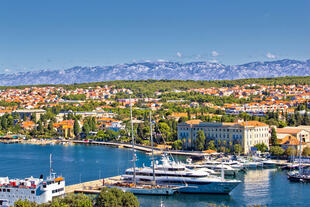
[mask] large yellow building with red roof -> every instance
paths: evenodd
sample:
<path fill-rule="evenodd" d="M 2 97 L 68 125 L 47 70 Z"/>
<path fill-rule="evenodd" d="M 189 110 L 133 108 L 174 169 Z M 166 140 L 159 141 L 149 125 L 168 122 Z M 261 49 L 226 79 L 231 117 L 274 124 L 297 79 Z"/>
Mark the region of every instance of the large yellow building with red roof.
<path fill-rule="evenodd" d="M 244 153 L 249 153 L 253 147 L 257 144 L 265 143 L 269 147 L 269 140 L 271 136 L 269 127 L 267 124 L 256 121 L 252 121 L 220 122 L 203 122 L 199 120 L 191 120 L 184 123 L 178 124 L 178 139 L 184 142 L 187 147 L 192 147 L 198 134 L 198 131 L 202 130 L 205 134 L 206 140 L 214 140 L 216 144 L 225 142 L 227 145 L 232 144 L 241 144 Z"/>

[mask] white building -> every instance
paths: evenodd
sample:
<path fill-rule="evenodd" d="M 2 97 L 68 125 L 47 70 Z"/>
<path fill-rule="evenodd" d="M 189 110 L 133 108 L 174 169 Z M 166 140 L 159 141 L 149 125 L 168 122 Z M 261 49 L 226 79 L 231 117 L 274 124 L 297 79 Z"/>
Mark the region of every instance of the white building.
<path fill-rule="evenodd" d="M 226 141 L 227 145 L 230 143 L 235 144 L 241 144 L 244 153 L 248 153 L 251 149 L 251 148 L 257 144 L 263 143 L 269 146 L 269 140 L 271 136 L 270 131 L 268 125 L 257 121 L 247 121 L 249 122 L 240 121 L 228 123 L 224 122 L 223 123 L 215 122 L 203 122 L 199 120 L 192 120 L 184 123 L 180 123 L 177 127 L 178 131 L 178 139 L 185 142 L 187 146 L 193 146 L 193 144 L 199 131 L 201 130 L 205 133 L 206 140 L 214 140 L 216 143 Z"/>

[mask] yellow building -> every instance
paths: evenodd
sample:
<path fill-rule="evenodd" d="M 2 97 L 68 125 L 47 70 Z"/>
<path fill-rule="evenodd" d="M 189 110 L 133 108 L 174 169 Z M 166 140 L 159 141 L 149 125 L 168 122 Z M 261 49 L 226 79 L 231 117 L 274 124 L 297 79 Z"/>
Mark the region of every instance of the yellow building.
<path fill-rule="evenodd" d="M 181 141 L 185 141 L 186 147 L 192 147 L 195 142 L 196 136 L 198 135 L 198 131 L 202 130 L 205 134 L 206 140 L 213 140 L 217 143 L 224 143 L 224 140 L 227 144 L 231 143 L 233 144 L 241 144 L 244 153 L 248 153 L 251 151 L 251 147 L 255 146 L 257 144 L 263 143 L 269 146 L 269 140 L 271 136 L 270 131 L 268 125 L 257 121 L 251 121 L 243 122 L 245 121 L 227 122 L 203 122 L 199 120 L 191 120 L 184 123 L 180 123 L 177 127 L 178 131 L 178 137 Z"/>

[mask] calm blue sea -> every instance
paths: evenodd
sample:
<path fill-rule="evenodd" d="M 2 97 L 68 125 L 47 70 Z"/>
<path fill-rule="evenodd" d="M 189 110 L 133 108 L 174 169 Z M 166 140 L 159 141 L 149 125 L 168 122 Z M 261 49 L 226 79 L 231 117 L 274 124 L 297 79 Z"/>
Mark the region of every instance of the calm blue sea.
<path fill-rule="evenodd" d="M 71 146 L 58 145 L 48 146 L 21 144 L 0 144 L 0 177 L 7 176 L 21 178 L 32 176 L 38 177 L 42 174 L 47 175 L 49 171 L 49 154 L 52 153 L 54 171 L 64 176 L 68 185 L 80 182 L 118 175 L 124 172 L 125 169 L 131 166 L 131 161 L 132 154 L 131 150 L 100 146 L 75 145 Z M 167 207 L 207 206 L 210 203 L 223 204 L 231 206 L 245 206 L 257 204 L 261 204 L 269 206 L 310 206 L 310 184 L 290 183 L 287 179 L 284 171 L 273 169 L 266 169 L 262 170 L 252 170 L 239 177 L 243 182 L 229 195 L 225 196 L 219 195 L 187 195 L 181 194 L 169 197 L 163 197 L 141 196 L 138 197 L 142 207 L 154 207 L 160 206 L 161 201 Z M 144 153 L 136 152 L 138 159 L 137 166 L 150 165 L 150 157 Z M 181 157 L 178 159 L 185 159 Z"/>

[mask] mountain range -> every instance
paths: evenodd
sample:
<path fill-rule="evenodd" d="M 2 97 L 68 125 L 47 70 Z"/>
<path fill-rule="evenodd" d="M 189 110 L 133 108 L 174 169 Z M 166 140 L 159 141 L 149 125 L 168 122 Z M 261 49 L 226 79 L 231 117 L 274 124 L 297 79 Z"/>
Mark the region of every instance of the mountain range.
<path fill-rule="evenodd" d="M 0 74 L 0 85 L 4 86 L 25 85 L 50 84 L 66 84 L 120 80 L 132 80 L 155 79 L 167 79 L 190 80 L 226 80 L 250 78 L 275 77 L 288 76 L 310 76 L 310 59 L 306 61 L 284 59 L 280 60 L 263 62 L 255 62 L 239 65 L 226 65 L 218 63 L 206 62 L 190 62 L 186 63 L 172 62 L 146 62 L 126 64 L 121 64 L 109 66 L 82 67 L 78 66 L 63 70 L 46 70 L 26 72 L 22 72 L 7 74 Z"/>

